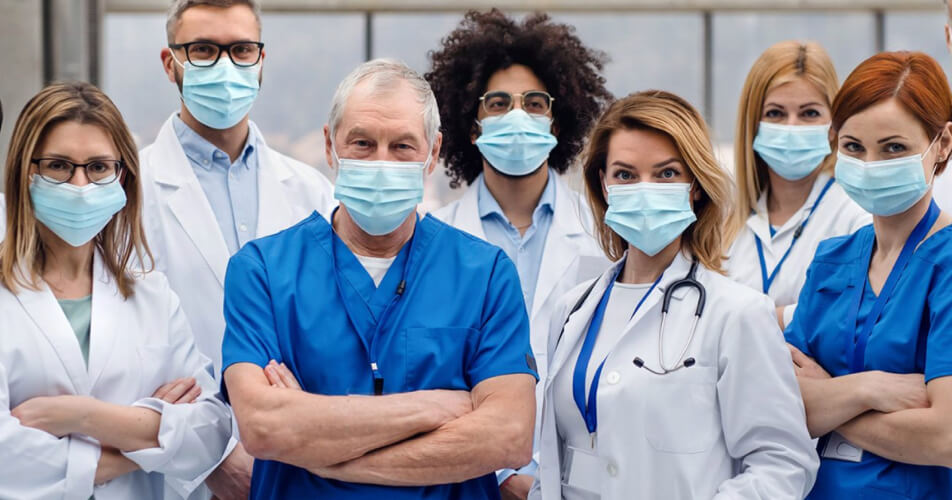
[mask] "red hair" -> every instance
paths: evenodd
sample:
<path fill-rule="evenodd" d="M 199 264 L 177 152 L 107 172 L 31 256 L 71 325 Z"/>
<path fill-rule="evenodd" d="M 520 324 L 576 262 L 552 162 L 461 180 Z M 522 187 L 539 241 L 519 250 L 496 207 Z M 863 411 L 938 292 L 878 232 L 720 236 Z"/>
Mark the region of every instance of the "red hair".
<path fill-rule="evenodd" d="M 832 111 L 832 129 L 837 132 L 847 119 L 878 103 L 895 98 L 901 106 L 917 118 L 931 141 L 952 118 L 952 95 L 945 75 L 940 65 L 931 57 L 921 52 L 898 51 L 879 53 L 860 63 L 847 78 L 833 102 Z M 946 162 L 941 162 L 937 168 L 937 174 L 945 170 Z"/>

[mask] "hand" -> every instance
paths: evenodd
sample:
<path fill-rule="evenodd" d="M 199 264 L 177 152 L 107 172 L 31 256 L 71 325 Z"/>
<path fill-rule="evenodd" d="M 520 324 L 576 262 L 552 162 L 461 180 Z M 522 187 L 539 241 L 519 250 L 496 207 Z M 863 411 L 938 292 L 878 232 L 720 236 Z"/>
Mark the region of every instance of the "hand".
<path fill-rule="evenodd" d="M 885 413 L 890 413 L 910 409 L 927 408 L 931 405 L 928 394 L 923 374 L 897 374 L 879 371 L 871 371 L 862 373 L 868 383 L 862 384 L 868 391 L 869 406 L 874 410 Z"/>
<path fill-rule="evenodd" d="M 276 387 L 295 390 L 303 390 L 296 378 L 286 366 L 283 362 L 279 364 L 274 360 L 271 360 L 264 370 L 265 375 L 272 387 Z"/>
<path fill-rule="evenodd" d="M 64 395 L 49 397 L 38 397 L 30 399 L 22 403 L 11 411 L 11 415 L 18 419 L 21 425 L 45 431 L 57 437 L 62 437 L 78 431 L 84 418 L 88 415 L 90 406 L 98 402 L 95 398 L 73 395 Z"/>
<path fill-rule="evenodd" d="M 151 397 L 159 399 L 171 404 L 180 404 L 193 403 L 201 395 L 202 389 L 198 384 L 194 377 L 187 377 L 174 380 L 158 388 Z"/>
<path fill-rule="evenodd" d="M 791 354 L 795 369 L 796 376 L 800 377 L 818 379 L 827 379 L 831 378 L 828 372 L 814 360 L 792 345 L 787 344 Z"/>
<path fill-rule="evenodd" d="M 500 492 L 503 500 L 526 500 L 533 484 L 534 480 L 533 476 L 522 474 L 514 474 L 505 480 L 500 486 Z"/>
<path fill-rule="evenodd" d="M 139 465 L 122 455 L 117 449 L 109 447 L 102 447 L 100 457 L 95 475 L 94 484 L 98 486 L 106 483 L 114 479 L 139 469 Z"/>
<path fill-rule="evenodd" d="M 207 477 L 205 482 L 217 499 L 224 500 L 244 500 L 248 498 L 250 493 L 250 485 L 254 459 L 244 449 L 239 442 L 230 455 Z"/>
<path fill-rule="evenodd" d="M 449 390 L 429 390 L 428 393 L 436 410 L 434 414 L 439 416 L 442 423 L 446 423 L 457 419 L 473 411 L 474 407 L 471 394 L 467 391 Z"/>

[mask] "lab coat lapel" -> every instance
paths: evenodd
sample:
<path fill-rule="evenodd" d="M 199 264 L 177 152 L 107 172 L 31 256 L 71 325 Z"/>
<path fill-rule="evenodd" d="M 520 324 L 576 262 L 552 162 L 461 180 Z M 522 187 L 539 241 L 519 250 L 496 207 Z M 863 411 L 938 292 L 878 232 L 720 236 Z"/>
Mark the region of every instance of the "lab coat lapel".
<path fill-rule="evenodd" d="M 119 291 L 115 280 L 104 266 L 100 255 L 97 251 L 94 258 L 93 279 L 93 286 L 88 369 L 90 388 L 95 386 L 109 360 L 117 341 L 116 337 L 120 330 L 119 325 L 131 325 L 136 323 L 132 320 L 124 321 L 123 314 L 126 309 L 123 305 L 124 300 Z"/>
<path fill-rule="evenodd" d="M 152 166 L 156 171 L 156 182 L 176 189 L 168 198 L 169 208 L 182 227 L 189 238 L 197 248 L 221 285 L 223 286 L 226 267 L 230 254 L 213 211 L 184 151 L 175 134 L 171 116 L 158 135 L 154 148 L 156 157 Z"/>
<path fill-rule="evenodd" d="M 464 193 L 458 203 L 454 217 L 453 226 L 481 239 L 486 240 L 486 237 L 479 214 L 478 199 L 478 190 L 476 184 L 479 180 L 478 178 Z"/>
<path fill-rule="evenodd" d="M 287 195 L 287 190 L 283 188 L 283 183 L 292 178 L 292 173 L 281 156 L 274 151 L 267 147 L 263 137 L 254 124 L 249 122 L 250 127 L 254 127 L 258 142 L 255 146 L 258 153 L 258 221 L 256 233 L 257 238 L 268 236 L 276 233 L 296 223 L 292 218 L 293 213 Z M 320 207 L 312 207 L 316 210 Z"/>
<path fill-rule="evenodd" d="M 770 227 L 766 204 L 766 190 L 761 195 L 755 208 L 755 212 L 750 215 L 746 222 L 747 227 L 752 231 L 755 237 L 760 239 L 764 252 L 772 254 L 772 237 L 770 233 Z"/>
<path fill-rule="evenodd" d="M 16 295 L 18 301 L 47 340 L 60 360 L 71 381 L 75 394 L 85 395 L 89 393 L 90 386 L 85 363 L 76 337 L 71 326 L 52 292 L 45 283 L 41 281 L 39 290 L 33 290 L 22 287 Z"/>
<path fill-rule="evenodd" d="M 623 337 L 627 335 L 649 314 L 654 314 L 660 317 L 661 307 L 665 293 L 673 283 L 685 278 L 690 269 L 691 259 L 680 251 L 666 270 L 658 284 L 651 292 L 627 324 Z M 682 287 L 675 290 L 672 294 L 672 302 L 681 302 L 688 292 L 688 288 Z M 701 273 L 700 264 L 697 272 Z"/>
<path fill-rule="evenodd" d="M 579 257 L 578 246 L 576 238 L 585 232 L 580 220 L 580 215 L 576 211 L 571 199 L 569 189 L 559 178 L 555 176 L 556 199 L 552 221 L 546 238 L 530 316 L 533 320 L 540 311 L 542 307 L 564 276 L 577 268 L 575 264 Z"/>

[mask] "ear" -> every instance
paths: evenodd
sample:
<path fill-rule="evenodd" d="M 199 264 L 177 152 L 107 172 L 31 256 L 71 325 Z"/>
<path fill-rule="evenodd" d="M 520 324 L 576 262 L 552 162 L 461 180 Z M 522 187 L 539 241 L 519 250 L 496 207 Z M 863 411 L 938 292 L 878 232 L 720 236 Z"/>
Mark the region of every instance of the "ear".
<path fill-rule="evenodd" d="M 427 170 L 426 175 L 430 175 L 434 171 L 439 159 L 443 137 L 441 132 L 438 132 L 434 144 L 433 148 L 430 153 L 431 154 L 430 163 Z"/>
<path fill-rule="evenodd" d="M 599 175 L 600 184 L 603 196 L 607 203 L 608 195 L 607 188 L 605 184 L 605 169 L 600 169 L 598 173 Z"/>
<path fill-rule="evenodd" d="M 556 137 L 558 137 L 559 133 L 559 128 L 558 123 L 553 120 L 553 122 L 551 126 L 551 134 Z"/>
<path fill-rule="evenodd" d="M 952 122 L 947 122 L 941 130 L 937 143 L 937 150 L 936 163 L 940 163 L 948 161 L 950 154 L 952 154 Z"/>
<path fill-rule="evenodd" d="M 324 125 L 323 130 L 325 141 L 325 158 L 328 165 L 332 170 L 338 166 L 333 163 L 332 147 L 333 149 L 331 133 L 330 134 L 329 125 Z"/>
<path fill-rule="evenodd" d="M 470 131 L 471 139 L 471 143 L 475 145 L 476 141 L 481 134 L 481 128 L 478 122 L 474 120 L 474 122 L 471 128 L 471 133 Z"/>
<path fill-rule="evenodd" d="M 176 63 L 173 57 L 171 49 L 167 48 L 163 48 L 160 53 L 160 59 L 162 60 L 163 68 L 167 76 L 167 79 L 172 83 L 177 85 L 175 70 Z"/>
<path fill-rule="evenodd" d="M 948 23 L 945 26 L 945 32 L 946 44 L 947 48 L 951 53 L 952 51 L 952 27 L 950 27 Z"/>

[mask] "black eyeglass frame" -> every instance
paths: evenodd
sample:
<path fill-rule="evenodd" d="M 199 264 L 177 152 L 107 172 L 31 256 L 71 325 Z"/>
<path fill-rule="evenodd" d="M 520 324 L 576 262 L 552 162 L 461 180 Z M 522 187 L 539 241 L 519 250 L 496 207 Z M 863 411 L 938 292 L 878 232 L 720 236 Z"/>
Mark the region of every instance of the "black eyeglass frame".
<path fill-rule="evenodd" d="M 533 90 L 522 93 L 511 93 L 504 91 L 499 90 L 486 92 L 479 100 L 484 111 L 489 115 L 497 115 L 506 113 L 515 108 L 515 99 L 518 95 L 523 110 L 525 110 L 526 102 L 526 97 L 536 94 L 545 96 L 548 100 L 548 108 L 545 113 L 535 113 L 541 116 L 550 114 L 553 108 L 555 98 L 547 92 L 539 90 Z M 486 99 L 494 94 L 505 94 L 510 96 L 509 108 L 503 113 L 496 113 L 487 109 Z"/>
<path fill-rule="evenodd" d="M 47 181 L 54 184 L 64 184 L 70 182 L 74 176 L 78 168 L 82 168 L 87 171 L 87 177 L 90 183 L 98 185 L 108 185 L 118 180 L 124 166 L 124 161 L 110 159 L 102 160 L 95 160 L 82 164 L 59 158 L 32 158 L 29 163 L 37 165 L 38 170 L 37 174 Z M 41 161 L 60 161 L 70 165 L 71 169 L 68 178 L 62 181 L 50 178 L 39 171 Z M 114 176 L 106 182 L 94 181 L 89 175 L 88 166 L 96 163 L 113 164 L 114 168 Z"/>
<path fill-rule="evenodd" d="M 209 41 L 194 41 L 178 44 L 169 44 L 168 47 L 173 50 L 184 49 L 187 62 L 191 63 L 194 67 L 210 67 L 215 65 L 220 59 L 222 53 L 227 53 L 230 60 L 236 66 L 245 68 L 254 66 L 260 62 L 263 53 L 264 43 L 259 41 L 239 41 L 228 44 L 220 44 Z M 191 60 L 189 53 L 189 47 L 200 44 L 214 46 L 218 48 L 218 52 L 214 60 L 209 63 L 205 61 L 200 61 L 197 63 Z M 232 47 L 240 45 L 247 45 L 249 44 L 256 45 L 258 49 L 258 56 L 254 63 L 238 63 L 231 52 Z"/>

